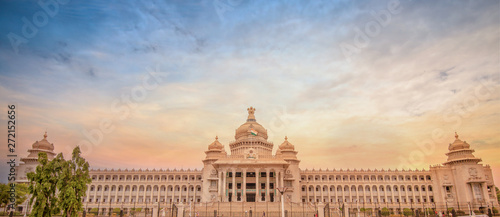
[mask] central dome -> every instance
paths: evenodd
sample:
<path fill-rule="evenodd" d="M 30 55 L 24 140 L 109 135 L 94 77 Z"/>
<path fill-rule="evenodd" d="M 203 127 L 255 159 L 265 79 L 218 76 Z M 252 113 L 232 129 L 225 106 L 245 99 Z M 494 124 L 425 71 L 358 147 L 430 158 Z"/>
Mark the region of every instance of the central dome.
<path fill-rule="evenodd" d="M 247 109 L 248 111 L 248 115 L 247 122 L 243 124 L 237 129 L 236 128 L 235 139 L 237 140 L 245 138 L 260 137 L 265 139 L 266 141 L 268 137 L 267 132 L 267 131 L 263 126 L 256 122 L 255 115 L 254 117 L 255 108 L 251 107 Z"/>

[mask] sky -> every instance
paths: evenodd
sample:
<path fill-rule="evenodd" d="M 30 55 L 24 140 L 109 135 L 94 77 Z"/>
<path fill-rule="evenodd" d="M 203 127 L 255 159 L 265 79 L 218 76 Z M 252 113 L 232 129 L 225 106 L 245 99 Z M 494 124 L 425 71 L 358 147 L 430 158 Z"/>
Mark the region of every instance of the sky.
<path fill-rule="evenodd" d="M 114 1 L 90 1 L 62 0 L 28 1 L 0 0 L 0 102 L 2 109 L 0 120 L 6 125 L 8 105 L 16 105 L 16 154 L 23 158 L 34 142 L 42 139 L 45 130 L 56 151 L 69 158 L 71 148 L 79 145 L 92 168 L 179 169 L 201 169 L 204 152 L 217 136 L 228 152 L 236 130 L 247 118 L 247 107 L 254 106 L 257 121 L 266 128 L 275 148 L 284 141 L 285 135 L 296 148 L 302 169 L 424 169 L 445 162 L 448 145 L 454 141 L 455 132 L 475 150 L 474 154 L 492 167 L 496 184 L 500 183 L 500 25 L 500 1 L 494 1 L 269 1 L 230 0 Z M 9 167 L 3 162 L 0 167 L 0 182 L 6 182 Z M 7 162 L 7 144 L 2 144 L 0 161 Z M 7 128 L 3 128 L 0 140 L 7 141 Z"/>

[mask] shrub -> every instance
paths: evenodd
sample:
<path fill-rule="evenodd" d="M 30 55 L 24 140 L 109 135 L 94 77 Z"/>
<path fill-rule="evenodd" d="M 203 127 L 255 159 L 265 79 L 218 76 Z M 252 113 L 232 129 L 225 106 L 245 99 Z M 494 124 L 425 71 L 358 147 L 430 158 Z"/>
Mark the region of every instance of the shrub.
<path fill-rule="evenodd" d="M 413 213 L 411 209 L 409 208 L 405 208 L 403 209 L 403 213 L 406 217 L 407 216 L 413 215 Z"/>
<path fill-rule="evenodd" d="M 384 207 L 383 209 L 382 207 L 381 214 L 381 215 L 386 216 L 390 215 L 390 212 L 388 208 Z"/>

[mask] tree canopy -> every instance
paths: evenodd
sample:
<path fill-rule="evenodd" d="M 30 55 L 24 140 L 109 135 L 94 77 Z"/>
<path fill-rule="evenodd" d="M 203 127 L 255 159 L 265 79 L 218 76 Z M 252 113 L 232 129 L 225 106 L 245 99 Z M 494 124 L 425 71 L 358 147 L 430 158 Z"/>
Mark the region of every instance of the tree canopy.
<path fill-rule="evenodd" d="M 32 196 L 29 203 L 33 205 L 30 217 L 50 217 L 61 212 L 63 217 L 74 217 L 78 216 L 78 212 L 83 210 L 82 199 L 85 195 L 87 188 L 87 184 L 91 182 L 89 174 L 89 165 L 84 158 L 80 156 L 81 152 L 78 146 L 73 151 L 72 158 L 66 161 L 61 153 L 56 156 L 53 160 L 48 161 L 46 153 L 39 153 L 38 160 L 40 164 L 36 169 L 35 173 L 28 173 L 28 179 L 30 184 L 28 188 L 29 192 Z"/>

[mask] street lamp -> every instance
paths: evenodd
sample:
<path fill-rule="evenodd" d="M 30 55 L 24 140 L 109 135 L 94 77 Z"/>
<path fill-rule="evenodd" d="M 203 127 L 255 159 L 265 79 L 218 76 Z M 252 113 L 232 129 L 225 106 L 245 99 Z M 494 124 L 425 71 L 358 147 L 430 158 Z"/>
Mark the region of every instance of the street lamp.
<path fill-rule="evenodd" d="M 445 212 L 447 217 L 448 217 L 449 213 L 448 212 L 448 208 L 447 201 L 445 201 L 446 211 L 447 212 Z"/>
<path fill-rule="evenodd" d="M 401 209 L 401 204 L 400 199 L 398 199 L 399 207 L 399 211 L 400 215 L 403 213 Z"/>
<path fill-rule="evenodd" d="M 282 217 L 285 217 L 284 206 L 284 197 L 283 195 L 284 193 L 287 189 L 287 187 L 283 187 L 281 188 L 277 188 L 278 191 L 281 195 L 281 211 Z"/>

